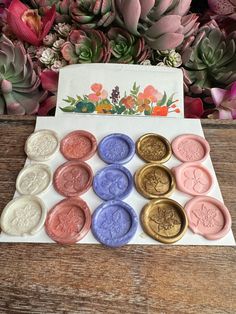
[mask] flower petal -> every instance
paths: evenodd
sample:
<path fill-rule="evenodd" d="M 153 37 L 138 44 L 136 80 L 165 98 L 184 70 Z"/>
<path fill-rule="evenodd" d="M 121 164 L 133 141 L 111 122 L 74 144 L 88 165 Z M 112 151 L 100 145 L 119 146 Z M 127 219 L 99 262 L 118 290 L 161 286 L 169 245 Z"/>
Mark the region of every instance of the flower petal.
<path fill-rule="evenodd" d="M 49 91 L 53 93 L 57 92 L 58 84 L 59 73 L 51 70 L 43 70 L 45 71 L 41 72 L 40 76 L 43 89 Z"/>
<path fill-rule="evenodd" d="M 221 104 L 227 92 L 228 91 L 220 88 L 212 88 L 211 90 L 211 94 L 214 102 L 217 107 Z"/>

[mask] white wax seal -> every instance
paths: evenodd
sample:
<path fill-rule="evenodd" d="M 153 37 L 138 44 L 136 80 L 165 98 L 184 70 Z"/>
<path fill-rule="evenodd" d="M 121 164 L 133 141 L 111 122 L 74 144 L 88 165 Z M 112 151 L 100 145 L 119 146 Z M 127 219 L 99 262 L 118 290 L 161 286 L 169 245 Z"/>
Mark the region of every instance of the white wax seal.
<path fill-rule="evenodd" d="M 50 159 L 58 150 L 59 146 L 59 139 L 57 135 L 54 131 L 45 129 L 34 132 L 30 135 L 27 140 L 25 144 L 25 151 L 27 155 L 31 160 L 40 161 L 46 161 Z"/>
<path fill-rule="evenodd" d="M 37 233 L 43 226 L 46 218 L 46 210 L 44 205 L 42 201 L 38 197 L 34 196 L 26 195 L 28 196 L 23 196 L 16 198 L 9 202 L 3 210 L 2 213 L 0 222 L 2 231 L 10 235 L 18 236 L 29 235 L 33 235 Z"/>
<path fill-rule="evenodd" d="M 36 195 L 46 191 L 47 189 L 50 185 L 52 181 L 52 173 L 50 169 L 47 165 L 41 164 L 32 164 L 22 169 L 18 175 L 16 182 L 16 189 L 20 194 L 27 195 Z"/>

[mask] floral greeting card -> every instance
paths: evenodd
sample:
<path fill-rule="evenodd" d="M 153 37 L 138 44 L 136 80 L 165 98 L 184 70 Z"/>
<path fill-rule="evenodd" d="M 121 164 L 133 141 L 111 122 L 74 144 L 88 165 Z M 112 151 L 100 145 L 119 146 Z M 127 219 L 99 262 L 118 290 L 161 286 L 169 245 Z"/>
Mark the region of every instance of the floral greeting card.
<path fill-rule="evenodd" d="M 85 64 L 81 65 L 73 65 L 62 68 L 60 72 L 56 115 L 61 115 L 71 113 L 76 113 L 122 115 L 143 115 L 177 117 L 181 118 L 184 116 L 183 101 L 183 79 L 181 70 L 165 67 L 116 64 Z"/>

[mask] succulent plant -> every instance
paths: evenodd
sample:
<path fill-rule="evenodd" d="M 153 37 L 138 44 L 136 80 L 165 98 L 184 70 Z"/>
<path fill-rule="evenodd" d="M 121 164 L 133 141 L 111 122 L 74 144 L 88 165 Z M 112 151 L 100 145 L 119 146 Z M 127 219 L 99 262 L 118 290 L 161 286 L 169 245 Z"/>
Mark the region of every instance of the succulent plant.
<path fill-rule="evenodd" d="M 108 37 L 110 41 L 111 51 L 112 56 L 110 61 L 116 63 L 140 63 L 146 59 L 150 56 L 150 49 L 145 43 L 144 38 L 139 38 L 131 34 L 127 31 L 121 28 L 113 27 L 108 32 Z"/>
<path fill-rule="evenodd" d="M 70 8 L 71 15 L 73 20 L 78 23 L 80 28 L 96 28 L 102 26 L 106 27 L 112 23 L 115 19 L 115 15 L 114 0 L 76 0 L 71 3 Z"/>
<path fill-rule="evenodd" d="M 110 45 L 108 40 L 103 32 L 97 30 L 90 29 L 86 30 L 74 30 L 70 33 L 69 37 L 69 41 L 66 42 L 62 47 L 61 51 L 63 58 L 71 64 L 80 63 L 88 63 L 109 62 L 111 52 L 110 51 Z"/>
<path fill-rule="evenodd" d="M 39 10 L 40 14 L 44 15 L 47 10 L 53 5 L 55 4 L 56 8 L 56 21 L 57 23 L 70 22 L 71 18 L 70 17 L 69 10 L 70 2 L 71 4 L 72 0 L 59 0 L 61 1 L 55 0 L 30 0 L 31 6 Z"/>
<path fill-rule="evenodd" d="M 227 35 L 219 29 L 218 25 L 213 21 L 200 28 L 195 38 L 186 42 L 182 55 L 182 59 L 184 68 L 185 80 L 189 86 L 189 90 L 194 93 L 199 94 L 205 91 L 207 92 L 211 87 L 225 87 L 236 80 L 236 39 L 231 35 Z"/>
<path fill-rule="evenodd" d="M 153 60 L 155 64 L 163 66 L 176 67 L 180 67 L 182 63 L 182 59 L 180 53 L 176 52 L 173 48 L 172 50 L 163 50 L 165 51 L 159 50 L 153 51 Z"/>
<path fill-rule="evenodd" d="M 4 34 L 0 38 L 0 112 L 3 113 L 6 107 L 8 114 L 32 114 L 37 112 L 40 101 L 44 95 L 44 92 L 40 92 L 39 87 L 41 82 L 35 71 L 34 71 L 32 62 L 30 58 L 27 54 L 22 44 L 18 44 L 14 45 Z"/>
<path fill-rule="evenodd" d="M 190 36 L 197 29 L 199 25 L 197 22 L 198 16 L 195 14 L 186 15 L 190 6 L 191 0 L 161 0 L 163 1 L 147 0 L 143 1 L 139 0 L 134 0 L 130 1 L 124 0 L 117 0 L 115 1 L 118 13 L 116 19 L 120 26 L 126 28 L 131 34 L 143 36 L 151 48 L 160 50 L 173 49 L 180 45 L 183 42 L 184 38 Z"/>

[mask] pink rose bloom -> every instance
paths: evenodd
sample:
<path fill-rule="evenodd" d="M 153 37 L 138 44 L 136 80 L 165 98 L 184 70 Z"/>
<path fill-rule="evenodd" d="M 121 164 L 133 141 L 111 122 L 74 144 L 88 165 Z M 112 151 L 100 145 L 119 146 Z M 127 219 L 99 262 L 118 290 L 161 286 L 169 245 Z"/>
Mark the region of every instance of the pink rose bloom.
<path fill-rule="evenodd" d="M 106 99 L 108 96 L 108 94 L 106 90 L 104 90 L 102 84 L 96 83 L 92 85 L 91 84 L 91 89 L 94 93 L 89 94 L 88 96 L 89 100 L 93 102 L 97 102 L 102 99 Z"/>

